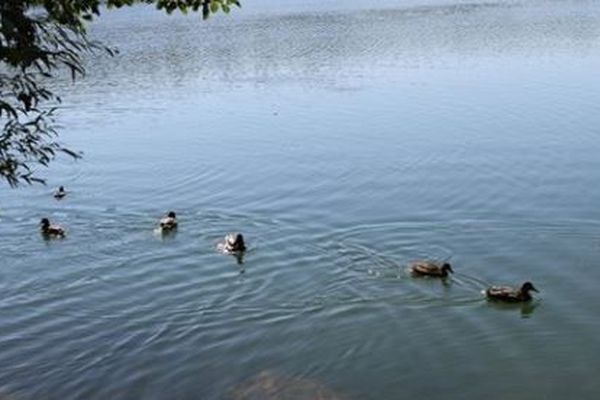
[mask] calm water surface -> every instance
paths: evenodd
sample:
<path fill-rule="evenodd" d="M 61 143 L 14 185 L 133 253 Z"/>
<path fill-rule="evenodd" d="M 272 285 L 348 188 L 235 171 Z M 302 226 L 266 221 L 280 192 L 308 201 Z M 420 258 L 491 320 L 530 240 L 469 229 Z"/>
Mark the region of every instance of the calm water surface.
<path fill-rule="evenodd" d="M 79 163 L 63 159 L 46 172 L 50 186 L 0 191 L 0 392 L 12 399 L 271 399 L 246 389 L 266 374 L 294 391 L 285 398 L 305 399 L 319 386 L 344 399 L 596 399 L 600 394 L 600 318 L 600 80 L 600 1 L 433 2 L 429 1 L 291 1 L 245 1 L 243 10 L 201 24 L 197 16 L 165 16 L 143 7 L 107 13 L 92 29 L 93 36 L 116 46 L 122 51 L 116 58 L 89 57 L 89 75 L 78 83 L 56 82 L 65 100 L 61 118 L 63 140 L 86 154 Z M 500 307 L 483 302 L 479 291 L 490 284 L 517 284 L 529 279 L 542 291 L 530 306 Z M 407 262 L 421 257 L 452 260 L 456 273 L 448 283 L 412 278 L 405 272 Z M 244 231 L 250 248 L 242 265 L 214 250 L 217 242 L 227 231 Z M 182 220 L 177 235 L 163 239 L 152 232 L 158 217 L 173 208 Z M 43 215 L 69 228 L 66 240 L 45 242 L 36 229 Z M 62 183 L 72 193 L 62 202 L 53 201 L 51 189 Z"/>

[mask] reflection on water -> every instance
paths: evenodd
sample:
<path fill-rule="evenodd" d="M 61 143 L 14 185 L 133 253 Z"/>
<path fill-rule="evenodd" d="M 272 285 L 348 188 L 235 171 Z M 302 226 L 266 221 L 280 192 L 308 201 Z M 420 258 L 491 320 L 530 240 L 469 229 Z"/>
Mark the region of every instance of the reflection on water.
<path fill-rule="evenodd" d="M 109 13 L 92 28 L 93 35 L 121 48 L 118 58 L 89 58 L 90 75 L 78 83 L 56 82 L 64 93 L 63 140 L 86 153 L 80 162 L 60 161 L 49 172 L 51 188 L 65 185 L 70 195 L 56 203 L 49 188 L 0 190 L 0 390 L 18 399 L 203 399 L 289 397 L 293 398 L 418 399 L 479 399 L 498 392 L 511 399 L 596 398 L 600 390 L 594 372 L 600 368 L 597 313 L 600 245 L 599 134 L 600 3 L 593 1 L 381 1 L 289 1 L 257 0 L 229 17 L 221 16 L 201 24 L 195 16 L 163 16 L 144 6 Z M 495 283 L 517 284 L 530 279 L 544 294 L 528 305 L 507 306 L 487 303 L 480 291 Z M 447 281 L 412 278 L 406 266 L 416 259 L 450 260 L 455 272 Z M 242 262 L 215 250 L 224 233 L 242 231 L 250 247 Z M 66 240 L 44 242 L 37 226 L 43 216 L 68 228 Z M 175 235 L 155 235 L 156 217 L 176 208 L 180 227 Z"/>
<path fill-rule="evenodd" d="M 235 388 L 232 393 L 232 399 L 237 400 L 273 400 L 278 399 L 301 400 L 341 400 L 347 398 L 337 394 L 318 382 L 307 379 L 288 377 L 269 371 L 264 371 Z"/>
<path fill-rule="evenodd" d="M 524 318 L 531 317 L 535 309 L 541 304 L 539 300 L 533 300 L 533 301 L 521 303 L 515 303 L 515 304 L 496 302 L 491 301 L 487 303 L 494 309 L 509 312 L 520 312 L 520 315 Z"/>

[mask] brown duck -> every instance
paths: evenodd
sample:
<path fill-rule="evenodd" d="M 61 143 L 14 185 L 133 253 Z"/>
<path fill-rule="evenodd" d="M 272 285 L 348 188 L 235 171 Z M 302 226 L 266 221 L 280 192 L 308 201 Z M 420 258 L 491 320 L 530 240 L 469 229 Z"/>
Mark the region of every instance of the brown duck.
<path fill-rule="evenodd" d="M 224 246 L 226 251 L 231 252 L 242 252 L 246 250 L 246 247 L 243 235 L 239 233 L 237 234 L 229 234 L 225 237 Z"/>
<path fill-rule="evenodd" d="M 54 198 L 58 200 L 62 199 L 63 198 L 67 195 L 67 192 L 65 191 L 63 186 L 60 186 L 56 192 L 54 194 Z"/>
<path fill-rule="evenodd" d="M 177 221 L 176 217 L 176 213 L 172 211 L 171 211 L 167 213 L 167 215 L 160 219 L 159 224 L 160 229 L 164 232 L 167 232 L 172 231 L 176 229 L 178 224 Z"/>
<path fill-rule="evenodd" d="M 449 272 L 454 273 L 450 264 L 446 262 L 442 263 L 430 261 L 423 260 L 411 263 L 409 266 L 412 273 L 417 276 L 427 276 L 444 278 L 447 277 Z"/>
<path fill-rule="evenodd" d="M 486 297 L 491 300 L 515 303 L 518 302 L 526 302 L 532 300 L 532 297 L 530 293 L 532 291 L 538 292 L 531 282 L 526 282 L 518 289 L 510 287 L 505 287 L 493 286 L 487 289 L 485 292 Z"/>
<path fill-rule="evenodd" d="M 40 230 L 42 234 L 46 237 L 51 238 L 65 238 L 65 230 L 61 227 L 57 225 L 51 225 L 48 218 L 42 218 L 40 224 Z"/>

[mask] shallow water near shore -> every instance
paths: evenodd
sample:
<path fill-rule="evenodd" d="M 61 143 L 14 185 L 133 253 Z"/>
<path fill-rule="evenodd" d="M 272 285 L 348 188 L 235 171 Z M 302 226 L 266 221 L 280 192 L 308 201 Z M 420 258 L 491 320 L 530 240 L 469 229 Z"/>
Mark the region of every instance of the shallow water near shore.
<path fill-rule="evenodd" d="M 425 2 L 279 2 L 263 0 L 245 4 L 242 10 L 201 23 L 197 16 L 164 16 L 144 6 L 107 13 L 91 28 L 92 36 L 120 47 L 117 58 L 89 57 L 89 75 L 78 83 L 57 82 L 65 101 L 61 112 L 62 140 L 86 154 L 78 163 L 61 158 L 47 173 L 49 186 L 0 191 L 0 394 L 12 399 L 272 399 L 279 393 L 293 398 L 368 399 L 596 399 L 600 394 L 598 353 L 600 256 L 600 3 L 595 1 Z M 540 291 L 534 302 L 523 306 L 487 304 L 480 291 L 490 284 L 520 284 L 529 279 Z M 410 261 L 422 258 L 451 261 L 455 273 L 448 282 L 412 278 L 405 268 Z M 242 231 L 249 247 L 242 264 L 215 249 L 225 233 Z M 67 228 L 67 239 L 43 241 L 36 227 L 44 215 Z M 170 209 L 177 211 L 180 226 L 174 235 L 160 236 L 153 231 L 159 218 Z M 62 201 L 53 200 L 51 190 L 62 184 L 70 194 Z"/>

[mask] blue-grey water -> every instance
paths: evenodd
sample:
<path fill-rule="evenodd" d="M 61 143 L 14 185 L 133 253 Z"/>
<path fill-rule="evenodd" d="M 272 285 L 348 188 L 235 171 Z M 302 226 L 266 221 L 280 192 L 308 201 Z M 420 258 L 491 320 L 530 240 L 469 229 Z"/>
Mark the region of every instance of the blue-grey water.
<path fill-rule="evenodd" d="M 0 190 L 0 395 L 14 400 L 177 399 L 597 399 L 600 395 L 600 289 L 600 1 L 302 1 L 247 0 L 240 10 L 202 22 L 197 15 L 168 17 L 145 6 L 108 12 L 90 29 L 93 37 L 120 48 L 117 57 L 87 56 L 88 73 L 84 80 L 52 82 L 63 96 L 61 140 L 86 154 L 77 162 L 62 158 L 43 173 L 50 185 Z M 479 292 L 489 284 L 518 284 L 530 279 L 540 291 L 533 304 L 505 307 L 486 303 Z M 456 272 L 448 282 L 413 278 L 405 271 L 408 262 L 422 258 L 450 260 Z M 245 233 L 249 247 L 243 264 L 214 250 L 219 239 L 232 230 Z M 163 239 L 152 232 L 159 218 L 171 208 L 181 221 L 177 234 Z M 43 241 L 36 226 L 43 215 L 68 229 L 65 240 Z M 58 202 L 50 194 L 60 184 L 71 193 Z"/>

